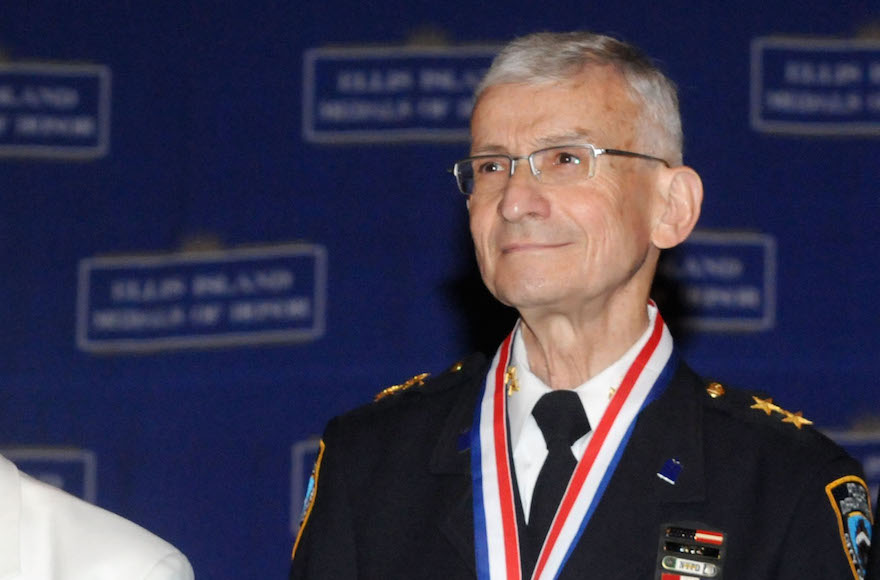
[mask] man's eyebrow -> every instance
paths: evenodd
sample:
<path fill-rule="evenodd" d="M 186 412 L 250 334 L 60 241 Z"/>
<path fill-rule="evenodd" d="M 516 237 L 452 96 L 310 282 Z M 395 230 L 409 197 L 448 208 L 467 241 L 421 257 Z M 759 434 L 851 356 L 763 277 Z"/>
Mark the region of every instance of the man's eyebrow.
<path fill-rule="evenodd" d="M 570 132 L 550 135 L 542 137 L 536 140 L 536 145 L 546 147 L 559 145 L 591 143 L 591 138 L 589 132 L 582 130 L 575 130 Z"/>
<path fill-rule="evenodd" d="M 506 148 L 500 145 L 494 144 L 488 144 L 477 147 L 471 147 L 471 155 L 496 154 L 507 154 Z"/>

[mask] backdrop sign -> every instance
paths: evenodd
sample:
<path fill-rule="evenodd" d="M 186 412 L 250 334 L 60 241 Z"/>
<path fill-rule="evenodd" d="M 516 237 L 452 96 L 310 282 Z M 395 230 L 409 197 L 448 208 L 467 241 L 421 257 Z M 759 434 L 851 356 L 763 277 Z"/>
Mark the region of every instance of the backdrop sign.
<path fill-rule="evenodd" d="M 110 70 L 103 66 L 31 64 L 0 64 L 0 154 L 7 156 L 93 158 L 105 155 L 108 149 L 110 109 Z"/>
<path fill-rule="evenodd" d="M 304 89 L 303 134 L 307 141 L 331 143 L 389 141 L 468 141 L 470 115 L 473 104 L 473 92 L 497 51 L 497 47 L 450 48 L 426 48 L 404 47 L 372 48 L 358 47 L 354 48 L 320 48 L 307 51 L 304 58 Z"/>
<path fill-rule="evenodd" d="M 776 265 L 776 239 L 766 234 L 746 232 L 720 232 L 698 231 L 691 235 L 684 244 L 668 252 L 660 267 L 660 273 L 680 287 L 679 298 L 683 303 L 683 323 L 691 328 L 716 331 L 758 331 L 770 329 L 775 325 Z"/>
<path fill-rule="evenodd" d="M 763 37 L 755 39 L 752 44 L 751 116 L 753 129 L 768 132 L 826 135 L 880 135 L 880 40 L 829 40 Z"/>
<path fill-rule="evenodd" d="M 115 351 L 248 344 L 315 339 L 323 334 L 325 323 L 327 253 L 322 245 L 297 244 L 252 249 L 148 256 L 90 258 L 80 261 L 77 324 L 77 344 L 85 351 Z"/>
<path fill-rule="evenodd" d="M 97 461 L 94 452 L 89 450 L 61 447 L 23 447 L 0 448 L 0 454 L 16 464 L 18 469 L 37 479 L 55 486 L 91 503 L 95 503 L 97 492 Z"/>

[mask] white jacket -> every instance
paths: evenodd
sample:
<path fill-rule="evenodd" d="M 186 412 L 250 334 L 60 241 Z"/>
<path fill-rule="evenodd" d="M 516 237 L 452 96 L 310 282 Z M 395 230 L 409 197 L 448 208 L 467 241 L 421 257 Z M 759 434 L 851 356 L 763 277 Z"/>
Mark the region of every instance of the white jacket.
<path fill-rule="evenodd" d="M 132 522 L 19 472 L 13 463 L 0 456 L 0 580 L 193 580 L 194 573 L 186 557 L 173 546 Z"/>

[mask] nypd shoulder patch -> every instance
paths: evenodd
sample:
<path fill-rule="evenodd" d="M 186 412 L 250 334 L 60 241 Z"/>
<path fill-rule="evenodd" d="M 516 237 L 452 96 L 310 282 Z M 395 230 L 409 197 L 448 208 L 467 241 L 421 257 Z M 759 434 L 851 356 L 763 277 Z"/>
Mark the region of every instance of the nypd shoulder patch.
<path fill-rule="evenodd" d="M 846 476 L 829 483 L 826 487 L 826 492 L 832 507 L 838 519 L 839 530 L 844 550 L 849 562 L 855 580 L 864 580 L 866 576 L 867 560 L 870 551 L 873 519 L 868 488 L 864 480 L 856 476 Z"/>
<path fill-rule="evenodd" d="M 292 557 L 295 557 L 297 549 L 314 505 L 320 473 L 320 469 L 325 447 L 323 440 L 319 441 L 319 449 L 316 461 L 307 485 L 297 536 L 294 544 Z"/>

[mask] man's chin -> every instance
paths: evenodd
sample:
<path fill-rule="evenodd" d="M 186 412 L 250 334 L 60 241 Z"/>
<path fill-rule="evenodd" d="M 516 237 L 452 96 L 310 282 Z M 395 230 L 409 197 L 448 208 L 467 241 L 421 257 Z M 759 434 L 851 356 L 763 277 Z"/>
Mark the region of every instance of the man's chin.
<path fill-rule="evenodd" d="M 526 310 L 551 306 L 558 301 L 557 292 L 551 292 L 549 288 L 545 285 L 538 286 L 523 286 L 503 288 L 494 294 L 499 301 L 507 306 L 512 307 L 521 312 Z"/>

